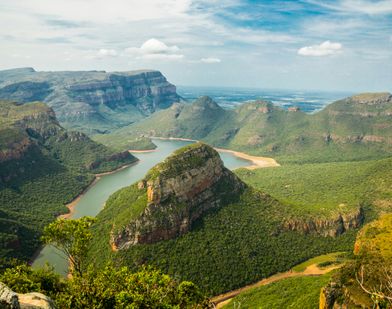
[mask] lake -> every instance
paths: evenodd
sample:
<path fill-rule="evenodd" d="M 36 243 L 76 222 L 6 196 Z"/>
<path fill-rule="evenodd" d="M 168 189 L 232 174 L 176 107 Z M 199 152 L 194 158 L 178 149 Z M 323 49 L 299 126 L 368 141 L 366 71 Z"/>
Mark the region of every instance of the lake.
<path fill-rule="evenodd" d="M 151 152 L 139 153 L 133 154 L 140 160 L 134 164 L 115 173 L 102 176 L 82 197 L 75 207 L 74 212 L 71 218 L 76 219 L 85 216 L 91 216 L 95 217 L 102 209 L 105 202 L 111 194 L 124 187 L 130 185 L 144 177 L 148 170 L 163 160 L 175 150 L 191 143 L 187 141 L 167 140 L 160 140 L 154 139 L 153 142 L 157 145 L 157 149 Z M 68 264 L 66 259 L 58 250 L 51 246 L 46 246 L 41 251 L 33 263 L 33 267 L 42 267 L 46 262 L 54 267 L 56 272 L 65 275 L 68 269 Z M 220 152 L 220 155 L 226 167 L 232 170 L 236 168 L 252 165 L 251 162 L 237 157 L 230 153 Z"/>

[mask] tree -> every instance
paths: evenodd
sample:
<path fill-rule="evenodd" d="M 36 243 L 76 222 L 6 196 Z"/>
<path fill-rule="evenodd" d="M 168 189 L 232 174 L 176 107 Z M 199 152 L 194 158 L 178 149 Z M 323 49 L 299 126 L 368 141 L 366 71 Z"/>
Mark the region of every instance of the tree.
<path fill-rule="evenodd" d="M 42 238 L 43 242 L 47 244 L 50 244 L 57 248 L 65 254 L 70 263 L 70 270 L 73 275 L 83 276 L 83 264 L 86 256 L 89 243 L 92 238 L 91 230 L 89 229 L 95 221 L 95 219 L 91 217 L 82 217 L 82 218 L 75 220 L 58 219 L 47 226 L 44 230 Z"/>

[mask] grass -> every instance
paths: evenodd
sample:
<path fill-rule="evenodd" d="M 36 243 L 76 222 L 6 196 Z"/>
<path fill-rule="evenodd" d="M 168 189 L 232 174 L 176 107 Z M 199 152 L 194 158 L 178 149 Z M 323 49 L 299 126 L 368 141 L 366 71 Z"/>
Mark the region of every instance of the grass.
<path fill-rule="evenodd" d="M 357 209 L 361 205 L 372 205 L 373 210 L 382 211 L 376 204 L 378 200 L 392 200 L 392 171 L 390 167 L 392 163 L 392 159 L 357 162 L 343 162 L 316 164 L 290 165 L 284 165 L 278 168 L 266 168 L 249 171 L 245 169 L 236 170 L 237 175 L 247 183 L 261 190 L 270 194 L 279 200 L 290 205 L 289 212 L 295 216 L 305 216 L 312 217 L 316 216 L 329 217 L 338 213 L 345 214 Z M 386 206 L 384 211 L 391 211 L 392 207 Z"/>
<path fill-rule="evenodd" d="M 335 253 L 331 253 L 323 255 L 318 256 L 310 259 L 304 262 L 293 267 L 293 271 L 298 272 L 302 272 L 309 266 L 315 264 L 319 266 L 319 267 L 323 267 L 338 263 L 340 263 L 344 262 L 345 258 L 345 252 L 333 252 Z"/>
<path fill-rule="evenodd" d="M 321 276 L 309 276 L 289 278 L 250 290 L 240 294 L 233 299 L 225 306 L 223 308 L 227 309 L 246 308 L 277 309 L 285 308 L 300 309 L 317 309 L 319 305 L 320 289 L 328 283 L 331 277 L 331 274 L 326 274 Z"/>

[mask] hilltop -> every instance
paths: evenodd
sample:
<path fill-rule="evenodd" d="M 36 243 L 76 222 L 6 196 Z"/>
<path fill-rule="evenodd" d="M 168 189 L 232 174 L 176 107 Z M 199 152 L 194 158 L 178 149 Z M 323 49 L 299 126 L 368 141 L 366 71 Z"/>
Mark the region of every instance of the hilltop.
<path fill-rule="evenodd" d="M 141 136 L 145 137 L 154 136 L 188 138 L 201 140 L 215 146 L 246 152 L 255 155 L 274 157 L 280 162 L 287 163 L 323 162 L 377 159 L 390 156 L 392 148 L 392 129 L 390 122 L 392 115 L 392 96 L 388 93 L 369 93 L 351 97 L 334 102 L 321 111 L 314 114 L 306 114 L 297 109 L 283 110 L 269 102 L 259 101 L 245 103 L 233 110 L 226 110 L 221 108 L 208 97 L 202 97 L 191 104 L 179 103 L 166 110 L 160 111 L 142 121 L 123 128 L 108 135 L 96 136 L 97 140 L 120 149 L 127 148 L 127 140 Z"/>
<path fill-rule="evenodd" d="M 124 72 L 84 71 L 38 72 L 31 68 L 16 69 L 0 71 L 0 98 L 22 103 L 34 101 L 42 101 L 49 105 L 55 112 L 62 126 L 83 131 L 90 134 L 104 132 L 130 124 L 160 109 L 166 108 L 174 102 L 178 102 L 182 99 L 177 95 L 175 86 L 169 83 L 159 71 L 147 70 Z"/>
<path fill-rule="evenodd" d="M 93 229 L 94 238 L 89 253 L 89 260 L 99 266 L 110 260 L 132 267 L 147 263 L 181 279 L 195 282 L 211 295 L 217 294 L 261 279 L 277 272 L 284 271 L 313 256 L 333 251 L 347 250 L 353 243 L 356 226 L 350 224 L 347 229 L 333 234 L 315 231 L 304 232 L 286 228 L 284 224 L 291 206 L 247 185 L 231 172 L 224 167 L 218 153 L 209 146 L 201 143 L 197 143 L 180 149 L 149 171 L 143 180 L 120 190 L 112 195 L 99 215 Z M 327 224 L 328 229 L 333 228 L 334 219 L 330 218 L 332 224 Z"/>
<path fill-rule="evenodd" d="M 93 180 L 93 174 L 112 170 L 136 161 L 136 158 L 127 152 L 115 152 L 103 145 L 93 141 L 83 133 L 65 130 L 58 122 L 52 109 L 43 103 L 38 102 L 34 103 L 18 104 L 12 102 L 0 101 L 0 225 L 0 257 L 19 257 L 25 259 L 30 258 L 34 251 L 39 246 L 39 236 L 44 226 L 55 219 L 57 215 L 66 212 L 65 204 L 69 202 L 83 190 Z"/>

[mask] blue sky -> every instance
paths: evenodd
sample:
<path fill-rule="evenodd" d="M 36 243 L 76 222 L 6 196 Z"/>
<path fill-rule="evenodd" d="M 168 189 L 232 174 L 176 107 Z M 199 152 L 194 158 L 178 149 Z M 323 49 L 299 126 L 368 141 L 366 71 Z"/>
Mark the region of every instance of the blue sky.
<path fill-rule="evenodd" d="M 336 0 L 330 1 L 310 0 L 288 1 L 224 0 L 110 0 L 0 0 L 0 70 L 15 67 L 31 66 L 39 70 L 112 70 L 160 69 L 172 83 L 183 85 L 299 89 L 303 90 L 392 91 L 392 0 L 373 1 L 363 0 Z"/>

